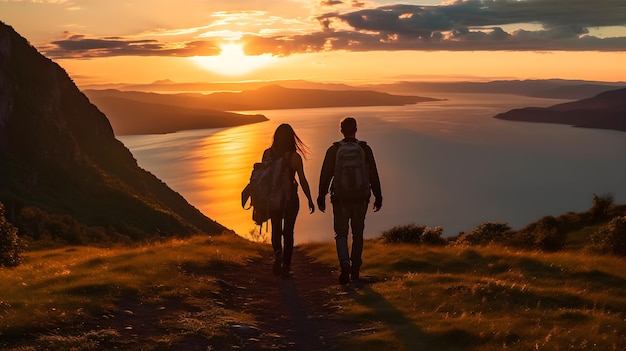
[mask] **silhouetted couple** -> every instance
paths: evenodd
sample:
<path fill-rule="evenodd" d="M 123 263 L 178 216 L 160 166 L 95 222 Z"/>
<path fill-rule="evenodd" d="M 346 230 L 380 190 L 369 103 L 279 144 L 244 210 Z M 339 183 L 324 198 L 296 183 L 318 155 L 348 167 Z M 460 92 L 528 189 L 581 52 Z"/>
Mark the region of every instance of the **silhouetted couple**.
<path fill-rule="evenodd" d="M 325 213 L 326 205 L 326 196 L 330 191 L 330 197 L 333 208 L 333 221 L 337 254 L 341 270 L 338 282 L 343 285 L 348 284 L 350 279 L 358 281 L 362 262 L 364 223 L 371 196 L 374 195 L 373 211 L 377 212 L 382 206 L 381 186 L 372 149 L 367 143 L 356 139 L 357 125 L 355 118 L 347 117 L 340 121 L 340 130 L 344 137 L 341 141 L 333 143 L 327 150 L 321 170 L 317 203 L 319 210 Z M 297 173 L 299 182 L 307 198 L 310 214 L 315 211 L 308 183 L 303 168 L 302 156 L 306 158 L 308 149 L 289 124 L 282 124 L 276 129 L 271 147 L 264 151 L 263 158 L 274 158 L 286 155 L 290 161 L 289 166 L 290 175 L 289 180 L 293 185 L 295 190 L 282 210 L 271 213 L 272 235 L 271 240 L 274 253 L 273 271 L 275 275 L 289 276 L 294 244 L 294 227 L 299 208 L 299 201 L 295 177 Z M 348 240 L 350 229 L 352 233 L 352 245 L 350 250 Z"/>

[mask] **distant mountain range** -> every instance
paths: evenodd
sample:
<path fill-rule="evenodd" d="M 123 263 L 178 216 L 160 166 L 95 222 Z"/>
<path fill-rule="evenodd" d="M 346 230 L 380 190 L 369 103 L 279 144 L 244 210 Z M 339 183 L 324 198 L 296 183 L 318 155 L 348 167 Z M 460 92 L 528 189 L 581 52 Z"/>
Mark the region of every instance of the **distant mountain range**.
<path fill-rule="evenodd" d="M 163 133 L 189 129 L 226 127 L 265 121 L 266 117 L 258 114 L 250 115 L 225 111 L 244 111 L 301 108 L 404 105 L 430 101 L 437 101 L 441 99 L 411 95 L 394 95 L 389 92 L 402 93 L 474 93 L 509 94 L 547 98 L 572 99 L 584 99 L 625 86 L 621 83 L 595 82 L 553 79 L 545 80 L 437 83 L 400 82 L 392 84 L 363 85 L 359 87 L 351 87 L 347 85 L 315 83 L 300 80 L 294 81 L 280 81 L 280 85 L 271 82 L 223 83 L 176 83 L 169 81 L 154 82 L 152 88 L 167 89 L 189 88 L 198 89 L 251 89 L 240 91 L 214 92 L 209 94 L 191 93 L 178 93 L 162 94 L 151 92 L 110 89 L 88 89 L 83 92 L 107 115 L 116 135 Z M 577 114 L 570 112 L 568 117 L 552 118 L 552 120 L 567 120 L 579 126 L 608 126 L 612 129 L 620 128 L 615 117 L 606 117 L 612 122 L 602 121 L 598 116 L 593 123 L 588 121 L 588 113 L 582 111 L 583 103 L 571 105 L 571 109 L 582 108 Z M 512 112 L 502 119 L 510 118 L 533 120 L 540 119 L 548 113 L 541 109 L 528 108 L 523 112 Z M 118 88 L 131 88 L 146 89 L 150 86 L 136 85 L 119 85 Z M 535 111 L 534 117 L 522 117 L 530 111 Z"/>
<path fill-rule="evenodd" d="M 61 67 L 43 56 L 12 28 L 0 22 L 0 202 L 4 203 L 8 219 L 20 229 L 20 234 L 35 239 L 42 239 L 76 244 L 88 241 L 103 242 L 123 240 L 141 240 L 199 233 L 221 233 L 227 229 L 204 215 L 152 174 L 140 168 L 128 149 L 116 139 L 107 117 L 80 91 Z"/>
<path fill-rule="evenodd" d="M 560 104 L 545 108 L 534 107 L 530 107 L 512 110 L 504 113 L 499 114 L 494 117 L 503 120 L 565 124 L 587 128 L 609 129 L 622 131 L 626 131 L 626 88 L 603 92 L 593 97 L 572 102 Z"/>
<path fill-rule="evenodd" d="M 501 80 L 485 82 L 462 81 L 448 82 L 424 82 L 402 81 L 385 84 L 370 84 L 352 85 L 332 83 L 322 83 L 299 80 L 264 81 L 233 83 L 224 83 L 220 82 L 212 83 L 203 82 L 181 83 L 168 80 L 158 81 L 147 84 L 113 84 L 91 85 L 84 86 L 83 89 L 90 90 L 98 90 L 113 89 L 125 91 L 164 92 L 236 92 L 254 90 L 271 85 L 279 85 L 286 88 L 297 89 L 309 89 L 333 91 L 342 90 L 368 90 L 396 94 L 418 95 L 437 93 L 474 93 L 509 94 L 543 98 L 568 99 L 573 100 L 591 97 L 605 91 L 626 87 L 626 82 L 610 82 L 555 79 L 548 79 L 544 80 Z"/>
<path fill-rule="evenodd" d="M 286 88 L 299 89 L 341 90 L 357 90 L 364 89 L 358 87 L 345 84 L 312 82 L 303 80 L 284 80 L 262 81 L 226 82 L 176 82 L 166 79 L 156 81 L 149 83 L 135 84 L 119 83 L 97 84 L 88 84 L 81 87 L 84 90 L 105 90 L 112 89 L 126 91 L 155 92 L 166 92 L 170 93 L 183 92 L 198 92 L 202 93 L 223 92 L 237 92 L 249 90 L 255 90 L 270 85 L 279 85 Z"/>
<path fill-rule="evenodd" d="M 591 97 L 599 93 L 619 88 L 626 87 L 626 82 L 601 82 L 574 80 L 549 79 L 547 80 L 503 80 L 484 82 L 400 82 L 387 84 L 366 85 L 362 87 L 393 93 L 477 93 L 502 94 L 509 94 L 542 98 L 569 99 L 579 99 Z"/>
<path fill-rule="evenodd" d="M 414 96 L 402 96 L 364 90 L 334 90 L 286 88 L 278 85 L 268 85 L 254 90 L 239 92 L 217 92 L 210 94 L 191 94 L 187 93 L 171 94 L 162 94 L 132 91 L 122 91 L 113 89 L 101 90 L 85 90 L 84 94 L 108 116 L 116 135 L 162 133 L 188 129 L 228 127 L 237 125 L 257 122 L 267 120 L 263 115 L 246 115 L 222 111 L 266 110 L 280 109 L 364 106 L 387 106 L 413 104 L 419 102 L 434 101 L 439 99 Z"/>
<path fill-rule="evenodd" d="M 438 101 L 439 99 L 425 97 L 393 95 L 381 92 L 366 90 L 338 90 L 285 88 L 279 85 L 269 85 L 255 90 L 236 93 L 230 92 L 220 92 L 207 95 L 206 98 L 214 104 L 225 110 L 257 110 L 307 108 L 338 107 L 374 106 L 397 106 L 429 101 Z"/>
<path fill-rule="evenodd" d="M 249 115 L 227 112 L 204 108 L 205 104 L 199 94 L 191 95 L 182 94 L 176 95 L 136 92 L 123 92 L 116 90 L 88 90 L 84 92 L 95 105 L 106 114 L 116 135 L 151 134 L 169 133 L 183 130 L 230 127 L 264 121 L 268 119 L 260 114 Z"/>

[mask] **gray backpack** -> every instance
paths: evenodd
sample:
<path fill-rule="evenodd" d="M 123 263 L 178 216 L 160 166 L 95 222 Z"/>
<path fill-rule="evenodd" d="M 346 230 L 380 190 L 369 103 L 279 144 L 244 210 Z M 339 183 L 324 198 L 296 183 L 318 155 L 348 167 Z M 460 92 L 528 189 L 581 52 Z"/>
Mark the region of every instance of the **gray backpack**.
<path fill-rule="evenodd" d="M 360 141 L 354 142 L 348 141 L 342 141 L 334 143 L 338 146 L 336 157 L 335 168 L 333 182 L 333 190 L 334 198 L 341 201 L 366 201 L 370 198 L 369 167 L 365 160 L 365 153 L 362 146 L 367 143 Z"/>
<path fill-rule="evenodd" d="M 291 154 L 287 153 L 277 158 L 268 158 L 259 163 L 254 164 L 249 183 L 242 192 L 242 205 L 244 208 L 248 198 L 250 198 L 250 204 L 253 209 L 252 218 L 257 225 L 261 225 L 265 222 L 269 220 L 272 213 L 283 211 L 286 207 L 289 200 L 293 195 L 294 189 L 294 183 L 289 174 L 289 162 Z"/>

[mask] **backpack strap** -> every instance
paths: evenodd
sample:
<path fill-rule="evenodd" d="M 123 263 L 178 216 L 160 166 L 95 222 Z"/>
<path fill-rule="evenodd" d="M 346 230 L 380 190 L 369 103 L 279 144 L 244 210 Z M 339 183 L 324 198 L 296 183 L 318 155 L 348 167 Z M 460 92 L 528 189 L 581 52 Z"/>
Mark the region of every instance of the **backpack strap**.
<path fill-rule="evenodd" d="M 245 208 L 243 209 L 248 210 L 252 208 L 252 204 L 250 201 L 250 205 L 246 208 L 246 204 L 250 198 L 252 193 L 252 191 L 250 183 L 243 189 L 241 195 L 241 200 L 242 208 Z"/>

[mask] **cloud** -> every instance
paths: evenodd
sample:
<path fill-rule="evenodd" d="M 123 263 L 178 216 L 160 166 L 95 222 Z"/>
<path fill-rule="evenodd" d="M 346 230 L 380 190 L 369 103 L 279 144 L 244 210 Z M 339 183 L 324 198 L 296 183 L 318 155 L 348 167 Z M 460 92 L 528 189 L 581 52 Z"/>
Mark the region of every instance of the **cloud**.
<path fill-rule="evenodd" d="M 343 4 L 343 1 L 339 0 L 325 0 L 327 1 L 322 1 L 319 3 L 323 6 L 330 6 L 339 5 Z"/>
<path fill-rule="evenodd" d="M 315 52 L 323 51 L 328 40 L 328 35 L 322 32 L 309 34 L 274 37 L 263 37 L 255 35 L 247 35 L 242 38 L 244 45 L 244 52 L 248 55 L 254 55 L 271 54 L 277 56 L 287 56 L 298 53 Z"/>
<path fill-rule="evenodd" d="M 619 26 L 626 25 L 626 6 L 622 0 L 525 0 L 521 1 L 509 0 L 459 0 L 447 5 L 429 6 L 407 5 L 393 5 L 357 11 L 339 15 L 333 14 L 329 16 L 348 23 L 356 30 L 378 30 L 409 34 L 417 30 L 451 30 L 458 26 L 472 27 L 491 26 L 500 26 L 509 24 L 538 23 L 547 28 L 576 26 L 583 27 Z"/>
<path fill-rule="evenodd" d="M 53 58 L 89 58 L 115 56 L 207 56 L 218 55 L 221 50 L 216 44 L 211 41 L 191 41 L 179 43 L 163 43 L 153 39 L 141 39 L 137 40 L 118 37 L 89 37 L 78 34 L 66 33 L 66 38 L 53 41 L 49 44 L 39 48 L 46 56 Z"/>
<path fill-rule="evenodd" d="M 172 56 L 217 55 L 220 50 L 216 42 L 219 38 L 208 34 L 232 31 L 231 25 L 241 26 L 246 19 L 254 17 L 256 23 L 264 23 L 236 32 L 245 46 L 245 52 L 252 55 L 269 54 L 284 56 L 300 53 L 334 50 L 362 51 L 379 50 L 430 50 L 472 51 L 485 50 L 533 51 L 626 51 L 626 4 L 621 0 L 457 0 L 439 5 L 419 5 L 407 4 L 377 5 L 370 1 L 348 0 L 320 0 L 318 9 L 325 12 L 318 13 L 305 22 L 302 17 L 292 18 L 278 18 L 263 12 L 218 12 L 213 15 L 221 18 L 204 29 L 212 28 L 212 32 L 185 38 L 169 38 L 162 36 L 157 40 L 153 37 L 92 37 L 68 34 L 67 38 L 50 42 L 42 51 L 50 57 L 80 57 L 84 58 L 123 55 L 149 55 Z M 616 34 L 612 37 L 592 35 L 596 29 L 610 26 Z"/>
<path fill-rule="evenodd" d="M 581 50 L 626 51 L 626 37 L 608 38 L 599 38 L 588 35 L 590 27 L 626 26 L 626 5 L 620 0 L 527 0 L 523 1 L 505 0 L 460 0 L 446 5 L 430 6 L 406 5 L 391 5 L 343 13 L 327 13 L 318 17 L 333 49 L 354 50 Z M 520 29 L 507 32 L 503 27 L 518 26 L 529 23 L 541 25 L 541 29 L 532 31 Z M 334 30 L 337 23 L 348 25 L 349 30 Z"/>

